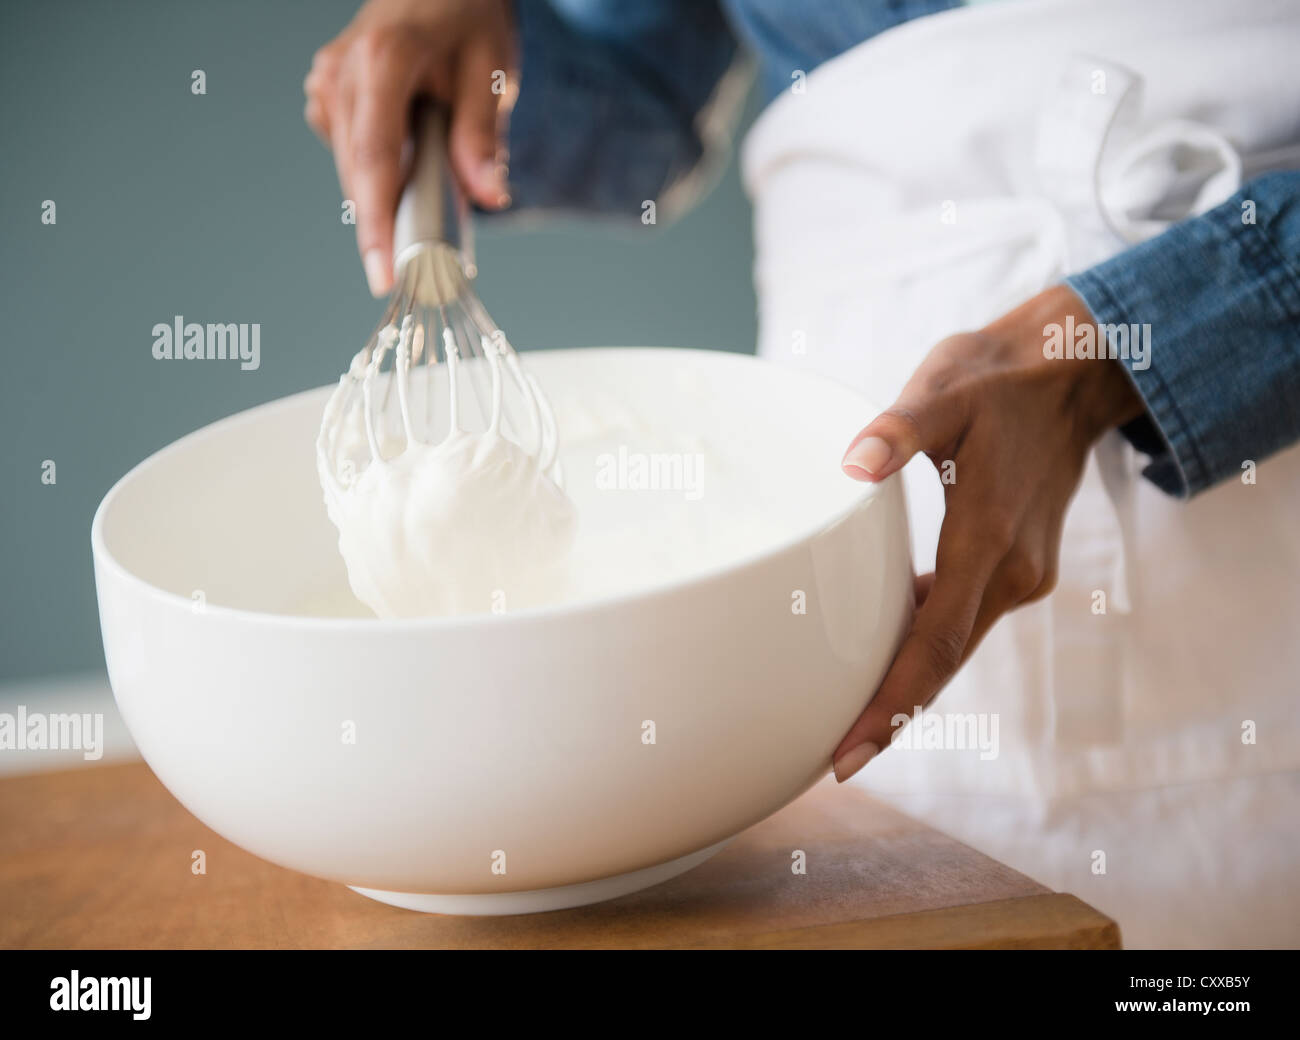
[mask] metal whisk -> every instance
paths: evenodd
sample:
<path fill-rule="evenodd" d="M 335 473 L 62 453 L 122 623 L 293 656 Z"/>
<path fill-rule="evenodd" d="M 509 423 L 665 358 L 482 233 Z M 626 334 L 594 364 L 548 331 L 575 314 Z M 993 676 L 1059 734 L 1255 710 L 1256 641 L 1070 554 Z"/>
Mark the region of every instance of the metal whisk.
<path fill-rule="evenodd" d="M 476 294 L 471 283 L 476 274 L 466 204 L 448 163 L 446 111 L 428 102 L 416 110 L 412 172 L 396 213 L 394 255 L 395 285 L 381 323 L 352 361 L 327 405 L 317 445 L 320 476 L 337 493 L 352 485 L 366 465 L 385 464 L 413 443 L 433 444 L 459 433 L 497 433 L 514 442 L 532 458 L 541 472 L 560 483 L 556 422 L 550 404 Z"/>

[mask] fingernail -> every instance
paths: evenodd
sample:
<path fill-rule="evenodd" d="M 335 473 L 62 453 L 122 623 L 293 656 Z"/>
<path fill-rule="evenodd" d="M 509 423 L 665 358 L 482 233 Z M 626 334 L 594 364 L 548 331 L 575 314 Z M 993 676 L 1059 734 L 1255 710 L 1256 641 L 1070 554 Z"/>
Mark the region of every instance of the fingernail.
<path fill-rule="evenodd" d="M 387 293 L 390 287 L 388 277 L 386 257 L 383 250 L 376 248 L 368 251 L 364 254 L 363 263 L 369 288 L 372 294 L 377 297 L 381 296 Z"/>
<path fill-rule="evenodd" d="M 866 742 L 850 750 L 834 762 L 834 772 L 838 783 L 843 783 L 860 770 L 880 752 L 877 744 Z"/>
<path fill-rule="evenodd" d="M 892 448 L 883 438 L 871 436 L 862 440 L 852 447 L 843 459 L 842 466 L 846 473 L 858 479 L 865 479 L 863 474 L 874 475 L 882 470 L 889 462 L 892 456 Z"/>

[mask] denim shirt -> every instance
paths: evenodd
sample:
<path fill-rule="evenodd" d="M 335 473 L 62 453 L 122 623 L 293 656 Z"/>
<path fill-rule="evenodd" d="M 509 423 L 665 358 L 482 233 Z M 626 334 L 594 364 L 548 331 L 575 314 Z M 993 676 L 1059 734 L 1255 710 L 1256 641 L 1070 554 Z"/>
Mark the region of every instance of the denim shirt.
<path fill-rule="evenodd" d="M 510 181 L 515 210 L 547 210 L 640 216 L 643 200 L 662 199 L 697 171 L 710 148 L 704 114 L 725 75 L 744 51 L 756 59 L 759 88 L 767 102 L 822 63 L 893 25 L 960 5 L 959 0 L 764 0 L 516 0 L 522 85 L 509 130 Z M 1240 473 L 1245 460 L 1258 461 L 1300 439 L 1300 172 L 1287 170 L 1256 177 L 1225 203 L 1204 215 L 1177 223 L 1159 236 L 1066 279 L 1102 325 L 1150 325 L 1153 340 L 1145 368 L 1121 359 L 1147 407 L 1146 415 L 1121 430 L 1150 460 L 1143 475 L 1169 494 L 1185 498 Z M 1242 219 L 1245 203 L 1253 203 L 1253 223 Z"/>

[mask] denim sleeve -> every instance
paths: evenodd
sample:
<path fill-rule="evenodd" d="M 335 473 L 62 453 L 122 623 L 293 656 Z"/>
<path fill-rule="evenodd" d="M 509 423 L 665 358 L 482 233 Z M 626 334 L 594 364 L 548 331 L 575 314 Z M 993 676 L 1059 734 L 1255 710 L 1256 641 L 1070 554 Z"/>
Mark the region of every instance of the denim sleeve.
<path fill-rule="evenodd" d="M 1142 474 L 1163 490 L 1184 499 L 1240 472 L 1245 459 L 1258 461 L 1300 439 L 1300 172 L 1287 171 L 1258 176 L 1216 209 L 1171 226 L 1166 232 L 1066 280 L 1090 308 L 1098 325 L 1150 326 L 1148 357 L 1122 360 L 1147 408 L 1147 415 L 1122 429 L 1132 444 L 1152 458 Z"/>
<path fill-rule="evenodd" d="M 516 17 L 519 37 L 520 91 L 511 117 L 508 136 L 512 212 L 544 209 L 641 217 L 645 200 L 661 200 L 668 191 L 683 184 L 704 158 L 709 142 L 702 114 L 737 54 L 737 43 L 718 5 L 710 0 L 665 0 L 652 4 L 628 5 L 596 0 L 516 0 Z"/>

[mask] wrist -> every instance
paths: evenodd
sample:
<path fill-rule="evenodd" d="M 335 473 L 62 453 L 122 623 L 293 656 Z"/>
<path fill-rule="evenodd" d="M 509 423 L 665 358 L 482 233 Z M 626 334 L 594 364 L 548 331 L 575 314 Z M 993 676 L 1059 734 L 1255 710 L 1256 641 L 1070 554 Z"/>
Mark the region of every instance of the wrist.
<path fill-rule="evenodd" d="M 1086 304 L 1069 286 L 1062 284 L 1045 290 L 986 327 L 985 333 L 1016 343 L 1028 362 L 1052 365 L 1069 384 L 1069 400 L 1090 443 L 1109 430 L 1126 424 L 1145 413 L 1145 405 L 1122 361 L 1108 357 L 1108 344 Z M 1093 346 L 1078 357 L 1074 348 L 1085 334 Z M 1063 344 L 1072 334 L 1076 343 Z"/>

